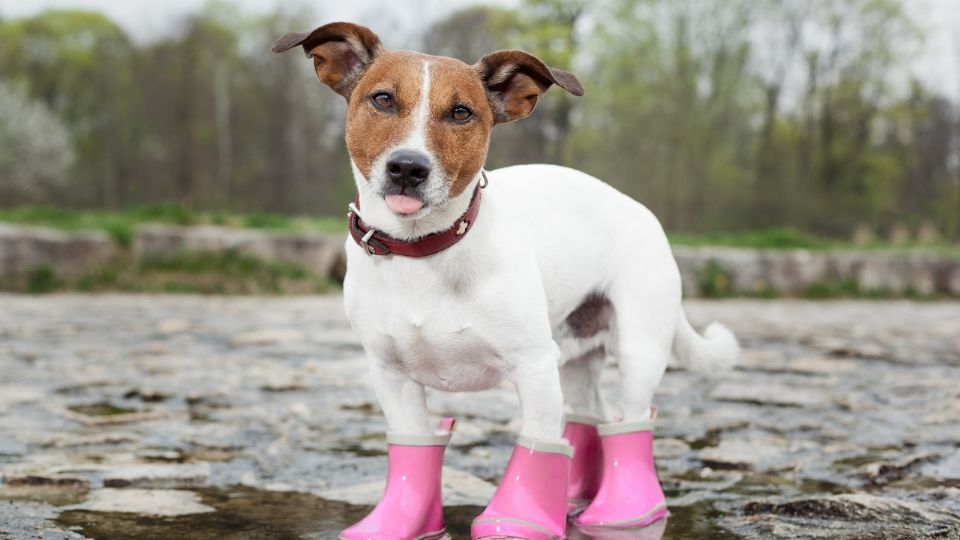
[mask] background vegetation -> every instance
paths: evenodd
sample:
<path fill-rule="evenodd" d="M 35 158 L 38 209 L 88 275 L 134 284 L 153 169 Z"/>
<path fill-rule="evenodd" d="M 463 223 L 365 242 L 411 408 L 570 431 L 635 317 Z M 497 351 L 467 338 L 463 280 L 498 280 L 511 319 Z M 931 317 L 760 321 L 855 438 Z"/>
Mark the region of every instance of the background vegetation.
<path fill-rule="evenodd" d="M 923 44 L 923 32 L 898 0 L 525 0 L 516 9 L 481 6 L 459 11 L 426 27 L 420 35 L 397 43 L 386 30 L 381 34 L 388 48 L 416 48 L 473 62 L 491 49 L 517 47 L 532 51 L 552 65 L 573 70 L 584 82 L 588 93 L 582 100 L 550 92 L 531 119 L 496 129 L 488 167 L 527 162 L 558 162 L 592 172 L 650 206 L 673 233 L 735 232 L 786 226 L 810 235 L 849 239 L 853 233 L 937 237 L 960 241 L 960 105 L 908 76 L 909 62 Z M 326 21 L 321 11 L 250 16 L 225 3 L 212 3 L 171 35 L 145 43 L 99 13 L 51 10 L 29 18 L 0 20 L 0 206 L 42 205 L 85 209 L 176 208 L 216 220 L 240 211 L 340 216 L 353 187 L 342 137 L 343 100 L 317 83 L 302 55 L 270 55 L 271 41 L 288 30 L 312 28 Z M 34 208 L 6 212 L 6 216 L 35 214 L 54 211 Z"/>

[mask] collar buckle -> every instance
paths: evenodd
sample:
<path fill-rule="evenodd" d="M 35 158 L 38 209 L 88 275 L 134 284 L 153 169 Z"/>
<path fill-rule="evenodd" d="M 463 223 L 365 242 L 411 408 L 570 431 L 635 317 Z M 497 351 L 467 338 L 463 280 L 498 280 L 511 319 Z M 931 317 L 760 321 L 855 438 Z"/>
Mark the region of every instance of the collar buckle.
<path fill-rule="evenodd" d="M 370 241 L 376 232 L 376 229 L 370 228 L 366 233 L 360 240 L 360 244 L 362 248 L 368 256 L 376 255 L 376 251 L 373 246 L 370 245 Z"/>
<path fill-rule="evenodd" d="M 371 227 L 357 240 L 364 252 L 369 256 L 377 255 L 377 248 L 380 248 L 385 254 L 389 254 L 389 250 L 384 246 L 373 238 L 378 231 Z M 348 215 L 351 225 L 356 225 L 355 221 L 363 220 L 362 215 L 354 202 L 348 203 Z M 377 245 L 371 244 L 375 241 Z"/>

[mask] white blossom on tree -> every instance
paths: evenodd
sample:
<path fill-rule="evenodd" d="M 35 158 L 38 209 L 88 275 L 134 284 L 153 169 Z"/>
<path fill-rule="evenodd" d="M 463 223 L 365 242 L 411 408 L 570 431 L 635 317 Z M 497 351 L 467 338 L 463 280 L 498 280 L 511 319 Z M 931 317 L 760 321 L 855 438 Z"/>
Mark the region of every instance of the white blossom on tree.
<path fill-rule="evenodd" d="M 39 200 L 45 195 L 67 184 L 69 169 L 74 161 L 73 143 L 69 131 L 59 118 L 41 102 L 32 100 L 22 91 L 0 82 L 0 204 Z"/>

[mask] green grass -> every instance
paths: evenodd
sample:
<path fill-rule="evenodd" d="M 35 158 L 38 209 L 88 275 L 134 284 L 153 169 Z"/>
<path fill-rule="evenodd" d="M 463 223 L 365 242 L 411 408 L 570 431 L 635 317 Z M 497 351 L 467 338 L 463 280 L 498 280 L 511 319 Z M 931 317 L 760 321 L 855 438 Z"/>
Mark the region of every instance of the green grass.
<path fill-rule="evenodd" d="M 846 246 L 841 242 L 811 235 L 789 228 L 772 228 L 763 230 L 732 233 L 687 234 L 669 234 L 670 242 L 676 245 L 706 245 L 778 249 L 793 249 L 797 248 L 822 250 Z"/>
<path fill-rule="evenodd" d="M 671 244 L 683 246 L 713 246 L 770 249 L 846 250 L 865 250 L 906 251 L 920 249 L 927 250 L 951 257 L 960 258 L 960 245 L 947 243 L 894 245 L 886 242 L 878 242 L 867 245 L 856 245 L 849 241 L 827 238 L 809 234 L 790 228 L 772 228 L 760 230 L 729 233 L 685 234 L 668 234 Z"/>
<path fill-rule="evenodd" d="M 157 223 L 179 225 L 216 225 L 243 228 L 252 228 L 291 232 L 343 232 L 346 228 L 345 219 L 326 217 L 308 217 L 261 213 L 245 215 L 220 212 L 196 212 L 178 204 L 159 204 L 134 207 L 121 211 L 67 209 L 47 206 L 23 206 L 7 209 L 0 209 L 0 222 L 49 227 L 64 230 L 91 230 L 108 232 L 120 246 L 128 247 L 131 243 L 137 226 L 149 223 Z"/>
<path fill-rule="evenodd" d="M 848 279 L 843 280 L 830 280 L 817 282 L 810 285 L 805 292 L 803 296 L 809 299 L 852 298 L 856 298 L 865 296 L 869 296 L 868 291 L 862 291 L 856 280 Z"/>

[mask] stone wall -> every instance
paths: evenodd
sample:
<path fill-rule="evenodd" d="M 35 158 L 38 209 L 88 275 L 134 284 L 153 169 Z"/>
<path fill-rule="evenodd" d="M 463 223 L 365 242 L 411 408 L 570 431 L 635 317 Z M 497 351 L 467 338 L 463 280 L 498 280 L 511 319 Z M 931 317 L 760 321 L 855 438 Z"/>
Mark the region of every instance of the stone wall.
<path fill-rule="evenodd" d="M 105 263 L 119 253 L 119 248 L 106 233 L 98 232 L 66 232 L 44 228 L 15 226 L 0 223 L 0 281 L 4 278 L 20 276 L 39 269 L 48 268 L 55 270 L 60 275 L 80 274 Z"/>
<path fill-rule="evenodd" d="M 342 279 L 346 267 L 343 254 L 344 234 L 311 234 L 291 233 L 209 226 L 185 227 L 162 225 L 150 225 L 138 229 L 132 250 L 137 258 L 162 258 L 184 253 L 211 252 L 233 250 L 241 254 L 272 260 L 278 260 L 297 264 L 320 275 Z"/>
<path fill-rule="evenodd" d="M 837 251 L 769 250 L 734 248 L 676 246 L 674 250 L 683 277 L 685 297 L 718 295 L 801 296 L 820 293 L 828 296 L 835 292 L 902 295 L 935 295 L 960 298 L 960 259 L 928 250 L 904 251 Z M 302 234 L 208 226 L 188 227 L 149 225 L 137 230 L 132 249 L 135 259 L 172 257 L 182 253 L 211 252 L 233 250 L 246 255 L 295 263 L 318 274 L 342 279 L 345 266 L 342 234 Z M 59 276 L 81 273 L 103 264 L 121 251 L 106 234 L 95 232 L 64 232 L 47 229 L 0 224 L 0 278 L 21 275 L 41 267 L 51 267 Z"/>
<path fill-rule="evenodd" d="M 838 251 L 770 250 L 714 247 L 693 247 L 677 246 L 674 250 L 683 278 L 685 297 L 701 297 L 705 292 L 768 295 L 805 295 L 820 289 L 829 292 L 830 287 L 843 289 L 849 292 L 928 295 L 940 295 L 960 298 L 960 259 L 929 251 Z"/>

